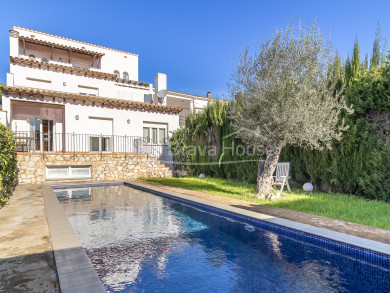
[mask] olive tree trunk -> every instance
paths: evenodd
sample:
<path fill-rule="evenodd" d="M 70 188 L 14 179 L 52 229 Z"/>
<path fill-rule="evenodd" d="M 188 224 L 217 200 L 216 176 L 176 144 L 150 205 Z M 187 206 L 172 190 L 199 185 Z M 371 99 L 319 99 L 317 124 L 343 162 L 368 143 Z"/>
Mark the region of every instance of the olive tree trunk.
<path fill-rule="evenodd" d="M 271 193 L 273 180 L 272 176 L 275 171 L 279 159 L 281 148 L 277 147 L 275 148 L 271 148 L 267 153 L 265 160 L 260 160 L 258 165 L 257 188 L 257 195 L 266 194 Z"/>

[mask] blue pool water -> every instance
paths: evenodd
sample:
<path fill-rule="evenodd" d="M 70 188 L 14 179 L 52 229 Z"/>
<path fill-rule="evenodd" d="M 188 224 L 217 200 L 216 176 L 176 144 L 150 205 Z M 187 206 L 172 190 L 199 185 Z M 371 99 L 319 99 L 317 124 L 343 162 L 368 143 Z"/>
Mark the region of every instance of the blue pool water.
<path fill-rule="evenodd" d="M 72 225 L 81 240 L 92 263 L 108 292 L 317 292 L 390 292 L 390 262 L 381 258 L 372 260 L 363 253 L 346 253 L 326 245 L 287 233 L 278 233 L 273 229 L 242 219 L 234 219 L 204 210 L 189 204 L 158 196 L 122 185 L 115 186 L 69 189 L 56 189 L 56 194 Z"/>

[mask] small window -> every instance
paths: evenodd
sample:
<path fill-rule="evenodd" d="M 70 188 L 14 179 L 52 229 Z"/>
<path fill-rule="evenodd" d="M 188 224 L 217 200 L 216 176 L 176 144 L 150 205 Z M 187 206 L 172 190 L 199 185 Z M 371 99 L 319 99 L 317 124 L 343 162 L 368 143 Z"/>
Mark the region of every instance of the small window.
<path fill-rule="evenodd" d="M 154 144 L 165 145 L 167 142 L 167 132 L 166 128 L 161 128 L 157 126 L 153 127 L 154 125 L 150 127 L 143 127 L 143 140 L 145 144 Z"/>
<path fill-rule="evenodd" d="M 68 177 L 68 167 L 50 167 L 52 168 L 47 168 L 47 178 L 64 178 Z"/>
<path fill-rule="evenodd" d="M 165 133 L 166 133 L 164 128 L 159 128 L 159 144 L 166 144 L 166 140 Z"/>
<path fill-rule="evenodd" d="M 48 63 L 48 59 L 46 57 L 42 57 L 41 60 L 42 62 L 47 63 Z"/>
<path fill-rule="evenodd" d="M 157 144 L 157 128 L 152 128 L 152 144 Z"/>
<path fill-rule="evenodd" d="M 110 137 L 104 137 L 94 136 L 96 137 L 91 136 L 90 139 L 90 148 L 91 152 L 110 152 L 111 146 L 111 141 Z"/>
<path fill-rule="evenodd" d="M 28 59 L 29 57 L 29 60 L 31 60 L 35 61 L 36 59 L 35 55 L 31 55 L 33 54 L 29 55 Z"/>
<path fill-rule="evenodd" d="M 150 143 L 150 128 L 148 127 L 144 127 L 143 130 L 143 135 L 144 143 Z"/>
<path fill-rule="evenodd" d="M 129 75 L 126 71 L 125 73 L 124 71 L 123 76 L 124 81 L 129 81 Z"/>
<path fill-rule="evenodd" d="M 54 166 L 52 167 L 46 167 L 46 179 L 49 180 L 66 179 L 91 178 L 91 166 Z"/>
<path fill-rule="evenodd" d="M 118 70 L 115 70 L 114 73 L 117 77 L 118 80 L 120 78 L 120 74 Z"/>

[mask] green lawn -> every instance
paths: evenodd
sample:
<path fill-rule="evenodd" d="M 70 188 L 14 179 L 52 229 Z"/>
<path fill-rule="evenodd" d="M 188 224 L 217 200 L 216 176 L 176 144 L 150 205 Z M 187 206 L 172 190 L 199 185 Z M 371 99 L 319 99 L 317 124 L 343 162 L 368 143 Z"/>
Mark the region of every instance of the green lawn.
<path fill-rule="evenodd" d="M 211 178 L 200 179 L 195 177 L 187 177 L 185 178 L 144 178 L 144 180 L 156 182 L 163 184 L 194 190 L 227 197 L 234 198 L 256 203 L 270 205 L 279 207 L 308 213 L 358 223 L 373 226 L 381 228 L 390 229 L 390 204 L 379 201 L 368 201 L 357 196 L 337 193 L 325 194 L 327 193 L 313 193 L 309 195 L 301 191 L 293 191 L 293 193 L 286 193 L 286 199 L 281 199 L 274 201 L 264 200 L 260 200 L 254 197 L 255 189 L 255 184 L 247 184 L 236 181 L 223 179 Z"/>

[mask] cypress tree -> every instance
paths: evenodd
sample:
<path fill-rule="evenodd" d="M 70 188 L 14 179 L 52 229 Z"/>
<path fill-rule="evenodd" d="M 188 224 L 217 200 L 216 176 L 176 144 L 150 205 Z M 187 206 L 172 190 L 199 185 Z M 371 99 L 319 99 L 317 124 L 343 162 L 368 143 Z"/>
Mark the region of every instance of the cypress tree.
<path fill-rule="evenodd" d="M 381 33 L 381 29 L 379 23 L 378 23 L 375 35 L 372 54 L 370 62 L 370 69 L 373 68 L 378 67 L 380 63 L 380 54 L 381 56 L 380 49 Z"/>
<path fill-rule="evenodd" d="M 343 67 L 341 63 L 341 59 L 339 56 L 338 51 L 336 51 L 335 61 L 334 62 L 333 77 L 336 81 L 336 90 L 340 90 L 342 87 L 344 83 L 344 72 Z"/>
<path fill-rule="evenodd" d="M 356 38 L 354 43 L 354 47 L 353 54 L 351 62 L 351 75 L 350 80 L 353 80 L 359 78 L 361 75 L 361 68 L 360 55 L 359 46 L 357 38 Z"/>
<path fill-rule="evenodd" d="M 349 85 L 352 77 L 351 67 L 351 63 L 349 55 L 348 56 L 345 63 L 345 81 L 347 85 Z"/>
<path fill-rule="evenodd" d="M 368 54 L 366 54 L 365 57 L 364 62 L 362 68 L 362 76 L 366 73 L 368 72 Z"/>

